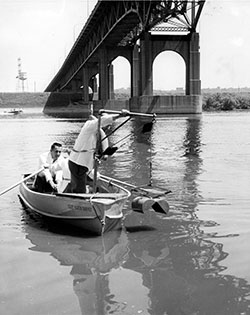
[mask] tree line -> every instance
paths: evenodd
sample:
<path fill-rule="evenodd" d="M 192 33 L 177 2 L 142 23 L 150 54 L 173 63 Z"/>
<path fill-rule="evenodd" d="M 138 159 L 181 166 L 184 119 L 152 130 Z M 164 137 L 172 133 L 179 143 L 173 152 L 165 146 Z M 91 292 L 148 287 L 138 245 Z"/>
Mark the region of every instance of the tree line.
<path fill-rule="evenodd" d="M 243 110 L 250 109 L 250 93 L 217 93 L 213 94 L 209 93 L 210 94 L 203 94 L 202 97 L 202 105 L 203 111 L 226 111 L 239 110 Z"/>

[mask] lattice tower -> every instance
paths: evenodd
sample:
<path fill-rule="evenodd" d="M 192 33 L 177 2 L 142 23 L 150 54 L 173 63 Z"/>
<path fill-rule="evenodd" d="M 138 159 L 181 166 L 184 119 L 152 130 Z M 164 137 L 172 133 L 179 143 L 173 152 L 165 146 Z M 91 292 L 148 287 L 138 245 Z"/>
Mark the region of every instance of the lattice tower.
<path fill-rule="evenodd" d="M 21 60 L 21 58 L 18 58 L 18 74 L 16 78 L 18 79 L 18 91 L 20 91 L 20 85 L 21 87 L 21 91 L 23 92 L 25 91 L 24 84 L 25 80 L 26 82 L 27 83 L 27 73 L 22 71 Z M 26 83 L 26 87 L 27 85 Z"/>

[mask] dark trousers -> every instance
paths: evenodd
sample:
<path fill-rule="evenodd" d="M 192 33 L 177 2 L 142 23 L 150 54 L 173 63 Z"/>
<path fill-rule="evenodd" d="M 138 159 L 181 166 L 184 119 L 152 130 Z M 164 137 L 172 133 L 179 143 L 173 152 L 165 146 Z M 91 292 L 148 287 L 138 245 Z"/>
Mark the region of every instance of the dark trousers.
<path fill-rule="evenodd" d="M 86 192 L 86 188 L 87 176 L 88 168 L 84 166 L 79 165 L 69 160 L 68 165 L 69 165 L 69 169 L 71 174 L 71 178 L 70 189 L 72 193 L 84 193 Z"/>
<path fill-rule="evenodd" d="M 53 190 L 51 186 L 46 180 L 45 176 L 37 176 L 35 182 L 34 187 L 35 185 L 35 189 L 37 192 L 44 193 L 48 193 L 53 192 Z"/>

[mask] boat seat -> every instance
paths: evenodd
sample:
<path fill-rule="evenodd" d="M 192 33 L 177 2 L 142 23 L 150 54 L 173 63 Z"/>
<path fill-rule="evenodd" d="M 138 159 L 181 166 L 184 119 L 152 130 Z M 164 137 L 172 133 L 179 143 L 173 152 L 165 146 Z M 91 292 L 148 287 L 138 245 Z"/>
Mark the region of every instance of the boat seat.
<path fill-rule="evenodd" d="M 97 199 L 101 198 L 103 199 L 107 198 L 112 199 L 119 199 L 127 196 L 126 194 L 122 193 L 98 193 L 94 194 L 86 193 L 56 193 L 55 195 L 59 197 L 63 197 L 85 199 Z"/>

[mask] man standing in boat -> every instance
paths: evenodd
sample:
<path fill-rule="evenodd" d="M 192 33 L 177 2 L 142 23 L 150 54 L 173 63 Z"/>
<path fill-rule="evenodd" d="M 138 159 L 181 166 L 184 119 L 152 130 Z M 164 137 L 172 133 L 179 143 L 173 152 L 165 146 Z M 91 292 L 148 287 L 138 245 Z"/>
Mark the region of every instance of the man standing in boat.
<path fill-rule="evenodd" d="M 34 185 L 37 192 L 57 192 L 58 188 L 61 183 L 63 179 L 63 173 L 65 160 L 63 156 L 61 155 L 62 151 L 62 143 L 54 142 L 51 146 L 50 151 L 44 153 L 40 155 L 39 160 L 39 168 L 44 167 L 44 170 L 37 175 L 36 180 Z"/>
<path fill-rule="evenodd" d="M 98 120 L 95 116 L 91 115 L 85 123 L 82 128 L 76 140 L 73 148 L 70 154 L 69 159 L 69 168 L 71 175 L 71 181 L 70 186 L 67 190 L 67 192 L 78 193 L 86 193 L 86 188 L 87 174 L 93 170 L 94 164 L 94 153 L 96 148 L 97 136 Z M 129 112 L 126 110 L 122 110 L 120 114 L 106 114 L 101 117 L 101 128 L 112 124 L 115 119 L 126 116 Z M 105 139 L 102 142 L 102 152 L 108 147 L 108 140 L 102 128 L 100 131 L 101 135 L 101 139 Z"/>

